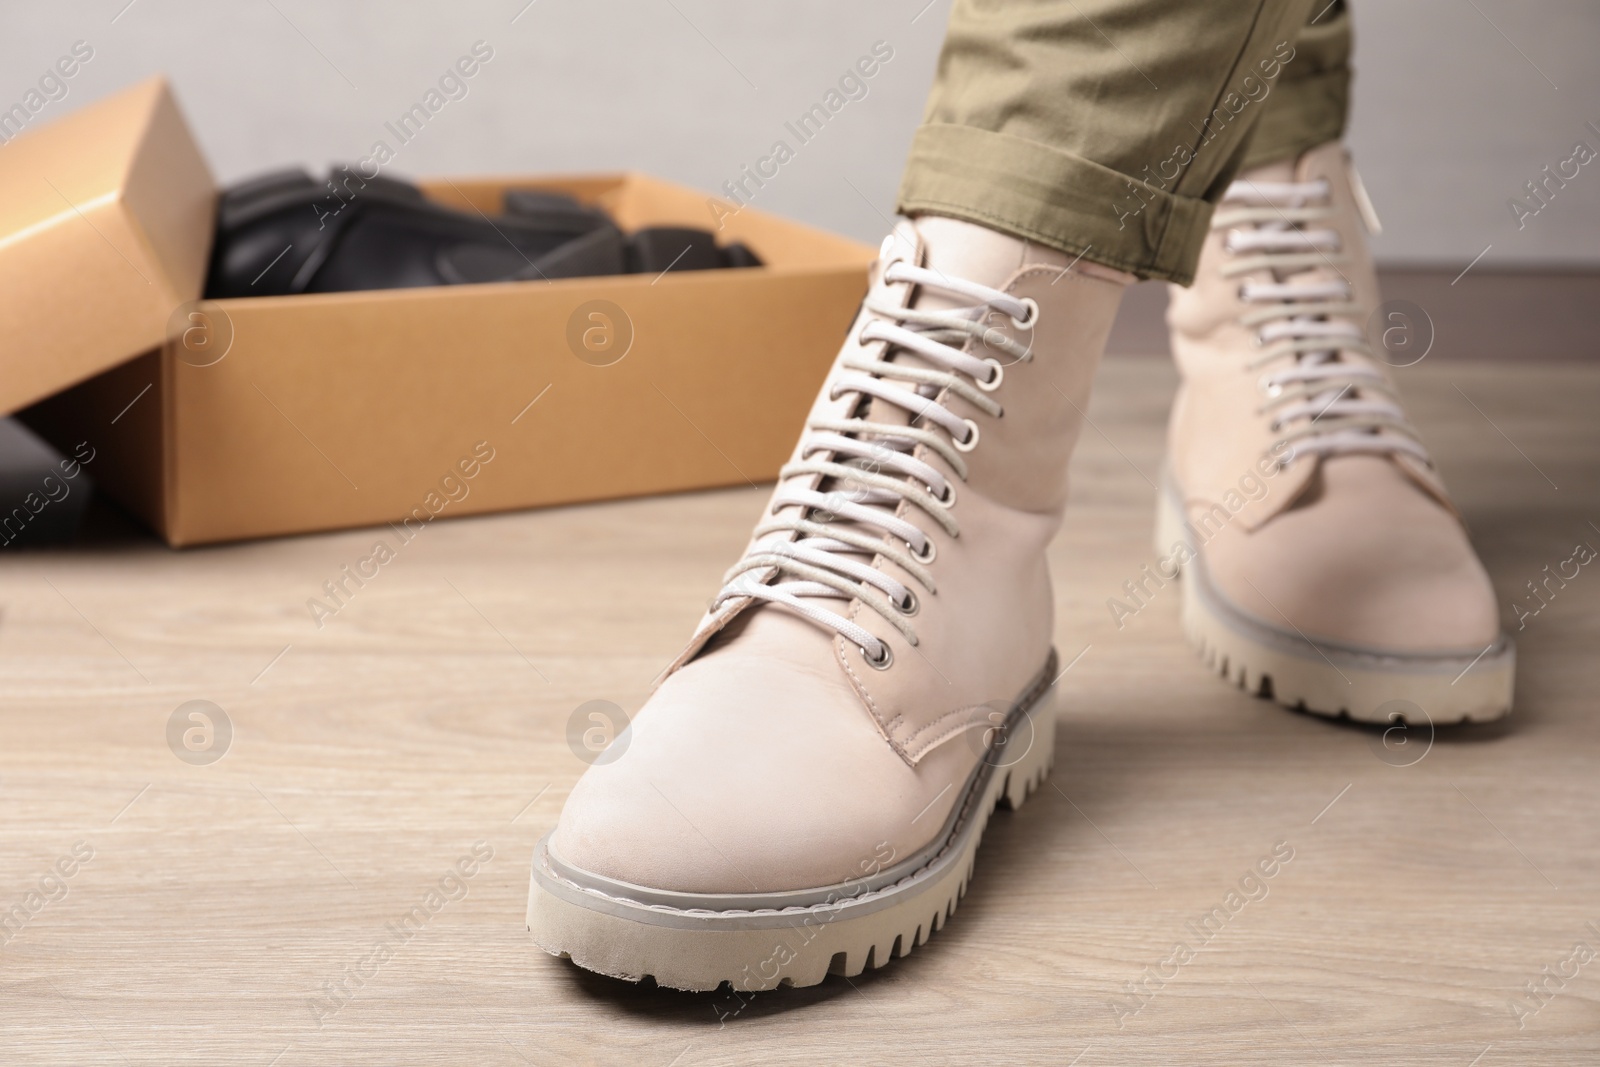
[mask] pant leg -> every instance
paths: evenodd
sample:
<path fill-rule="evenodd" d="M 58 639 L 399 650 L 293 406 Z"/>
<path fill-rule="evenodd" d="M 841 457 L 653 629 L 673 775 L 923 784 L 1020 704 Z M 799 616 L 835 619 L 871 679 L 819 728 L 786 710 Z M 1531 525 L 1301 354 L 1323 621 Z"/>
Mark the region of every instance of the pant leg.
<path fill-rule="evenodd" d="M 1294 42 L 1319 0 L 956 0 L 924 121 L 915 136 L 899 196 L 900 212 L 953 215 L 1141 276 L 1189 284 L 1209 224 L 1211 207 L 1245 159 L 1252 131 L 1284 72 L 1298 60 Z"/>
<path fill-rule="evenodd" d="M 1315 146 L 1343 137 L 1347 118 L 1352 44 L 1351 18 L 1345 0 L 1314 0 L 1310 19 L 1294 39 L 1295 58 L 1285 66 L 1276 86 L 1266 99 L 1242 162 L 1246 168 L 1297 157 Z"/>

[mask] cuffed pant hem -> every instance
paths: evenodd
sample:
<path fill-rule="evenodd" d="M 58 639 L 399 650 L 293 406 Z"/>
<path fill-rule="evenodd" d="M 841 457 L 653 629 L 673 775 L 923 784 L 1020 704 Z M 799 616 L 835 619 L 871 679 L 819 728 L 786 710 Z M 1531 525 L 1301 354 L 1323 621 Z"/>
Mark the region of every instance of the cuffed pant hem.
<path fill-rule="evenodd" d="M 1144 278 L 1191 284 L 1213 209 L 1204 199 L 1176 195 L 1078 156 L 1008 134 L 952 124 L 930 124 L 918 128 L 898 196 L 898 210 L 904 214 L 925 213 L 955 217 L 1049 246 L 1065 253 Z"/>

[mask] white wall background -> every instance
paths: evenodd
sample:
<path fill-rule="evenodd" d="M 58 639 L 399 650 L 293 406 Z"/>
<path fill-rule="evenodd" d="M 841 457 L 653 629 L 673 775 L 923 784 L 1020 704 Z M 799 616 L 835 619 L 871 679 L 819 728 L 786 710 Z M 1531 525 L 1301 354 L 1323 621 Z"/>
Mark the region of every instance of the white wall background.
<path fill-rule="evenodd" d="M 0 108 L 18 100 L 80 38 L 96 50 L 61 100 L 45 106 L 40 122 L 155 72 L 168 73 L 218 176 L 226 182 L 284 164 L 354 160 L 480 38 L 495 56 L 471 82 L 469 96 L 448 104 L 394 160 L 393 174 L 448 175 L 639 168 L 712 190 L 784 136 L 783 123 L 811 106 L 874 41 L 888 41 L 895 53 L 862 100 L 852 103 L 760 192 L 758 205 L 875 242 L 884 230 L 899 172 L 931 75 L 949 0 L 814 0 L 804 5 L 722 0 L 454 0 L 447 4 L 295 0 L 55 0 L 48 4 L 11 1 L 0 37 Z M 1545 166 L 1566 159 L 1579 138 L 1600 151 L 1600 82 L 1600 7 L 1591 0 L 1407 0 L 1403 3 L 1355 0 L 1358 77 L 1351 143 L 1387 228 L 1376 249 L 1386 262 L 1463 264 L 1493 244 L 1481 265 L 1600 264 L 1600 159 L 1590 165 L 1519 232 L 1506 202 Z"/>

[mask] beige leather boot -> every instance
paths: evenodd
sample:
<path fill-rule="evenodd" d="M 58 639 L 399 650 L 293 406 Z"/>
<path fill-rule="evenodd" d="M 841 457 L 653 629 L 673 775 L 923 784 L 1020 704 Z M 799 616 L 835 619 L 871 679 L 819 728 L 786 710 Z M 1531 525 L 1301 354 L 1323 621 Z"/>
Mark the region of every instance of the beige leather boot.
<path fill-rule="evenodd" d="M 1193 288 L 1173 288 L 1168 320 L 1182 384 L 1171 418 L 1158 533 L 1159 570 L 1182 570 L 1184 627 L 1207 661 L 1227 679 L 1291 707 L 1358 720 L 1447 723 L 1496 719 L 1511 707 L 1514 667 L 1513 643 L 1500 630 L 1494 592 L 1428 454 L 1404 415 L 1388 366 L 1367 328 L 1380 300 L 1362 223 L 1377 223 L 1339 143 L 1328 143 L 1294 161 L 1260 168 L 1235 181 L 1218 207 Z"/>
<path fill-rule="evenodd" d="M 898 225 L 873 269 L 869 294 L 746 549 L 685 651 L 626 731 L 621 757 L 592 766 L 575 785 L 555 830 L 536 847 L 527 921 L 539 946 L 606 975 L 701 991 L 729 982 L 737 992 L 818 983 L 830 972 L 854 975 L 918 947 L 952 914 L 971 874 L 979 838 L 997 801 L 1017 806 L 1045 776 L 1054 754 L 1052 592 L 1044 555 L 1065 505 L 1068 456 L 1126 277 L 1068 263 L 1066 257 L 960 221 L 928 217 Z"/>

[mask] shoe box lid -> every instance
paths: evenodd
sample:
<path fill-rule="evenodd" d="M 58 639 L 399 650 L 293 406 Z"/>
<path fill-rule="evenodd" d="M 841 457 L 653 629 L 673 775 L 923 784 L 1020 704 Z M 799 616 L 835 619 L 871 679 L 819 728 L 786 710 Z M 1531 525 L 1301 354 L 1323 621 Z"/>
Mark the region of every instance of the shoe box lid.
<path fill-rule="evenodd" d="M 32 119 L 13 137 L 16 110 L 0 114 L 0 153 L 0 293 L 5 293 L 0 322 L 0 414 L 9 413 L 157 347 L 184 322 L 185 305 L 201 294 L 213 229 L 216 185 L 164 79 L 158 76 L 47 123 Z"/>

